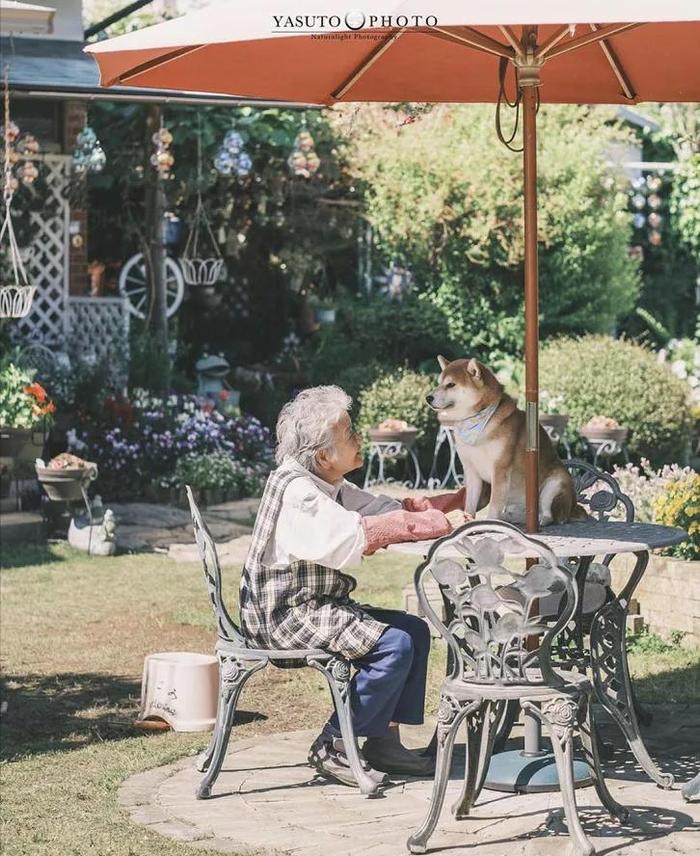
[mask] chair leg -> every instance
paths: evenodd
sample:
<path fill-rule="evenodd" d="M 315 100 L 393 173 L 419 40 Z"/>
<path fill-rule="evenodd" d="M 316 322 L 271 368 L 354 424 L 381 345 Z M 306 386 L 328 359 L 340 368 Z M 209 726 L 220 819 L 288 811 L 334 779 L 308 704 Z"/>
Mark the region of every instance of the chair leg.
<path fill-rule="evenodd" d="M 258 661 L 252 666 L 247 666 L 235 657 L 220 655 L 220 686 L 219 711 L 214 735 L 206 754 L 211 750 L 211 755 L 208 760 L 206 774 L 195 791 L 197 799 L 208 799 L 211 795 L 211 790 L 220 772 L 227 749 L 238 700 L 244 685 L 251 676 L 267 664 L 266 660 Z"/>
<path fill-rule="evenodd" d="M 496 713 L 501 711 L 497 704 L 488 700 L 473 714 L 466 718 L 466 752 L 464 784 L 459 798 L 451 807 L 457 821 L 466 818 L 479 795 L 484 783 L 494 744 L 497 722 Z"/>
<path fill-rule="evenodd" d="M 450 772 L 455 737 L 463 719 L 478 709 L 482 703 L 480 699 L 469 703 L 460 702 L 450 696 L 442 695 L 438 715 L 437 760 L 430 807 L 422 826 L 407 841 L 408 850 L 414 854 L 422 854 L 426 852 L 428 841 L 435 829 L 443 805 Z"/>
<path fill-rule="evenodd" d="M 368 796 L 374 795 L 379 787 L 379 783 L 372 778 L 363 767 L 352 721 L 350 687 L 351 668 L 348 660 L 335 657 L 326 663 L 313 660 L 307 660 L 310 665 L 323 673 L 327 679 L 338 718 L 341 733 L 350 768 L 359 786 L 361 793 Z"/>
<path fill-rule="evenodd" d="M 221 668 L 219 670 L 219 687 L 217 703 L 217 711 L 215 723 L 211 738 L 206 749 L 199 754 L 196 761 L 195 768 L 200 772 L 206 772 L 210 765 L 217 742 L 219 732 L 221 728 L 224 710 L 222 691 Z"/>
<path fill-rule="evenodd" d="M 559 696 L 543 703 L 540 711 L 533 703 L 523 701 L 523 708 L 532 711 L 547 725 L 550 735 L 556 763 L 564 811 L 568 829 L 576 856 L 592 856 L 595 852 L 595 848 L 581 826 L 576 804 L 573 765 L 573 728 L 577 720 L 577 716 L 581 700 Z"/>
<path fill-rule="evenodd" d="M 586 700 L 584 721 L 580 727 L 580 735 L 586 761 L 593 772 L 596 791 L 601 802 L 611 816 L 616 818 L 621 822 L 627 821 L 629 817 L 629 812 L 627 808 L 619 804 L 612 796 L 605 781 L 598 751 L 598 739 L 592 714 L 592 701 L 589 695 Z"/>

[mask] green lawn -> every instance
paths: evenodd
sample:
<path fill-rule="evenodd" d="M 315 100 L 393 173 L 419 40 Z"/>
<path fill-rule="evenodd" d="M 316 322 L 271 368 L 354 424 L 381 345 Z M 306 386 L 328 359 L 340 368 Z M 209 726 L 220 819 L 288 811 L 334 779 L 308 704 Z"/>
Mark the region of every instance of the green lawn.
<path fill-rule="evenodd" d="M 2 852 L 8 856 L 171 856 L 212 852 L 171 841 L 130 822 L 117 803 L 117 787 L 131 774 L 202 750 L 209 736 L 166 733 L 146 736 L 135 731 L 131 724 L 137 711 L 144 654 L 160 650 L 213 651 L 213 621 L 199 565 L 170 563 L 166 557 L 148 554 L 93 560 L 66 547 L 3 549 L 1 581 L 1 655 L 5 709 L 2 719 Z M 244 736 L 322 724 L 330 706 L 322 676 L 311 670 L 278 670 L 269 668 L 246 685 L 237 735 Z M 642 678 L 637 685 L 642 700 L 700 701 L 698 652 L 676 649 L 664 652 L 642 652 L 632 657 L 632 670 Z M 401 589 L 413 579 L 411 558 L 384 555 L 367 560 L 359 574 L 358 599 L 382 606 L 401 606 Z M 431 664 L 428 710 L 434 711 L 444 660 L 443 650 L 435 644 Z M 238 573 L 225 573 L 231 606 L 235 603 Z"/>

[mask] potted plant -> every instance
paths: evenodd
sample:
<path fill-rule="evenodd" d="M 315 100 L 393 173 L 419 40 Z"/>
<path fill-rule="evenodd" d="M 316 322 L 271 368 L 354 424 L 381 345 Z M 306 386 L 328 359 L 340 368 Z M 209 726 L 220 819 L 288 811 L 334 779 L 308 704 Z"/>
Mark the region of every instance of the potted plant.
<path fill-rule="evenodd" d="M 625 442 L 629 433 L 629 429 L 621 425 L 613 418 L 598 415 L 591 418 L 580 430 L 581 435 L 588 440 L 602 442 L 608 441 L 619 445 Z"/>
<path fill-rule="evenodd" d="M 84 460 L 70 453 L 64 452 L 50 460 L 48 464 L 44 466 L 43 462 L 37 462 L 35 468 L 38 479 L 49 498 L 55 501 L 73 501 L 81 499 L 83 495 L 83 488 L 87 487 L 88 483 L 97 477 L 97 468 L 96 464 Z"/>
<path fill-rule="evenodd" d="M 407 421 L 395 419 L 386 419 L 376 427 L 369 429 L 368 433 L 371 441 L 376 442 L 396 442 L 401 443 L 408 448 L 412 447 L 416 440 L 418 433 L 418 429 L 408 425 Z"/>
<path fill-rule="evenodd" d="M 49 426 L 51 417 L 56 407 L 41 384 L 33 381 L 34 372 L 9 361 L 0 365 L 0 457 L 14 459 L 15 461 L 30 460 L 40 452 L 44 442 L 44 435 Z"/>
<path fill-rule="evenodd" d="M 550 435 L 556 435 L 557 438 L 561 438 L 565 433 L 569 420 L 569 415 L 566 413 L 563 395 L 552 395 L 543 389 L 540 394 L 539 409 L 539 422 L 547 431 Z"/>

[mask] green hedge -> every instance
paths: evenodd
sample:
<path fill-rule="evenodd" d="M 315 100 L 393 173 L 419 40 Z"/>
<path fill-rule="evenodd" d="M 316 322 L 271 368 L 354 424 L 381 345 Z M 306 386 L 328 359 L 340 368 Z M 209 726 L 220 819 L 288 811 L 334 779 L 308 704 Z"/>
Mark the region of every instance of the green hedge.
<path fill-rule="evenodd" d="M 613 418 L 631 430 L 628 446 L 632 454 L 647 458 L 655 465 L 686 460 L 690 421 L 687 403 L 687 385 L 672 374 L 667 366 L 658 362 L 652 351 L 631 341 L 595 335 L 573 339 L 560 339 L 548 342 L 543 348 L 540 357 L 540 388 L 554 395 L 564 395 L 571 428 L 578 429 L 596 414 Z"/>
<path fill-rule="evenodd" d="M 368 430 L 388 418 L 402 419 L 419 430 L 417 441 L 418 449 L 432 449 L 438 428 L 436 414 L 428 407 L 425 398 L 435 386 L 435 377 L 413 371 L 405 366 L 380 376 L 371 384 L 359 393 L 359 414 L 356 421 L 356 425 L 366 438 Z"/>

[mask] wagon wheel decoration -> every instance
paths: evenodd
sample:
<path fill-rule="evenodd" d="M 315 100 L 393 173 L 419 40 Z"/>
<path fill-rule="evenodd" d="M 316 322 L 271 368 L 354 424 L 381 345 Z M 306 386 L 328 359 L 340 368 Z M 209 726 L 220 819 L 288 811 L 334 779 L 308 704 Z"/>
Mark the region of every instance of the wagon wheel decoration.
<path fill-rule="evenodd" d="M 131 314 L 141 319 L 145 319 L 149 311 L 152 299 L 152 289 L 149 274 L 143 253 L 137 253 L 128 259 L 121 269 L 119 277 L 119 291 L 121 295 L 127 298 L 127 305 Z M 183 300 L 184 294 L 184 281 L 182 272 L 177 262 L 169 257 L 165 257 L 165 266 L 166 313 L 168 318 L 172 317 L 178 310 Z"/>

